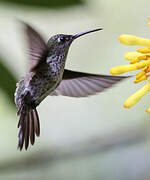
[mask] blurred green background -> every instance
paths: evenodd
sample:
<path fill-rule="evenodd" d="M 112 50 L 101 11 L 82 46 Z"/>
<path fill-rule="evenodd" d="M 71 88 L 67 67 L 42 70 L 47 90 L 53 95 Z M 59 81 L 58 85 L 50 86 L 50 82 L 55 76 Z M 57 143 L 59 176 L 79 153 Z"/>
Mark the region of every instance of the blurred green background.
<path fill-rule="evenodd" d="M 125 46 L 119 43 L 117 39 L 122 34 L 131 34 L 148 38 L 150 37 L 150 28 L 146 26 L 148 17 L 150 17 L 150 0 L 128 0 L 124 1 L 118 0 L 113 0 L 109 1 L 103 0 L 44 0 L 7 0 L 0 2 L 0 107 L 0 180 L 20 180 L 18 179 L 45 180 L 100 180 L 150 180 L 150 116 L 144 111 L 150 106 L 148 94 L 135 106 L 128 110 L 123 108 L 123 104 L 127 97 L 143 86 L 143 83 L 137 84 L 133 84 L 133 78 L 128 79 L 109 90 L 96 96 L 78 99 L 66 97 L 47 97 L 38 108 L 41 122 L 41 136 L 37 140 L 34 146 L 27 151 L 21 151 L 17 150 L 18 132 L 17 126 L 18 118 L 16 114 L 17 109 L 13 103 L 13 95 L 15 87 L 15 82 L 23 76 L 27 72 L 28 66 L 28 58 L 26 54 L 27 46 L 23 30 L 17 19 L 28 22 L 40 32 L 46 40 L 51 36 L 58 33 L 72 34 L 95 28 L 103 27 L 104 31 L 91 34 L 83 37 L 74 42 L 71 47 L 69 53 L 66 66 L 68 69 L 87 72 L 109 74 L 109 69 L 113 66 L 127 63 L 124 59 L 124 54 L 129 51 L 133 51 L 138 47 Z"/>

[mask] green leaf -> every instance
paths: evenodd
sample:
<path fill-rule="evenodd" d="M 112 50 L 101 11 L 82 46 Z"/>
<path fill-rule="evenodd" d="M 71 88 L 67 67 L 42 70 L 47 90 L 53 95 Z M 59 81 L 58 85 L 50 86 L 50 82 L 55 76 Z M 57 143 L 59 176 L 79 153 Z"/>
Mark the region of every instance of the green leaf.
<path fill-rule="evenodd" d="M 62 8 L 71 6 L 76 5 L 83 4 L 83 1 L 81 0 L 0 0 L 0 1 L 14 3 L 18 5 L 22 5 L 35 6 L 41 7 L 54 8 Z"/>
<path fill-rule="evenodd" d="M 17 79 L 16 78 L 6 65 L 2 62 L 1 57 L 0 60 L 0 89 L 4 91 L 3 92 L 7 95 L 8 99 L 13 106 L 14 104 L 14 94 L 16 86 Z"/>

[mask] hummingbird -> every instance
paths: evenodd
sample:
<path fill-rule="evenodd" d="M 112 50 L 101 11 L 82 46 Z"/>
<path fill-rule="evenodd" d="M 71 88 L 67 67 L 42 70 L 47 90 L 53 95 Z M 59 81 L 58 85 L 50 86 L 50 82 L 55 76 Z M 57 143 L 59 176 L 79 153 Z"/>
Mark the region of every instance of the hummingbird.
<path fill-rule="evenodd" d="M 17 115 L 19 116 L 19 120 L 18 124 L 19 132 L 18 136 L 19 140 L 18 143 L 18 147 L 21 151 L 23 147 L 27 150 L 29 146 L 29 144 L 33 145 L 35 141 L 35 136 L 40 136 L 40 123 L 38 113 L 36 107 L 48 96 L 56 96 L 60 95 L 74 97 L 85 97 L 99 93 L 128 77 L 120 76 L 116 76 L 96 74 L 87 73 L 69 70 L 65 69 L 65 65 L 68 52 L 69 48 L 73 41 L 82 36 L 94 32 L 103 30 L 100 28 L 87 31 L 73 35 L 59 34 L 52 36 L 46 44 L 41 35 L 31 26 L 27 23 L 23 22 L 28 44 L 29 56 L 30 63 L 29 64 L 29 69 L 26 75 L 16 84 L 15 99 L 15 103 L 18 109 Z"/>

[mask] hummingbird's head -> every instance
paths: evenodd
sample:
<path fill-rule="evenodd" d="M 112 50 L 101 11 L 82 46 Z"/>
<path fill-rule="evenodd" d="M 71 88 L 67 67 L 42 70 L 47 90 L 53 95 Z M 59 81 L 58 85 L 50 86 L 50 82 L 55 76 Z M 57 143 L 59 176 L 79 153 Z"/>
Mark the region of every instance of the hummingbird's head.
<path fill-rule="evenodd" d="M 60 52 L 61 50 L 64 51 L 66 50 L 67 52 L 72 42 L 79 37 L 89 33 L 101 30 L 103 29 L 101 28 L 98 29 L 96 29 L 80 33 L 73 35 L 58 34 L 53 36 L 49 39 L 47 44 L 50 49 L 52 50 L 52 49 L 56 50 Z"/>
<path fill-rule="evenodd" d="M 60 49 L 65 50 L 63 49 L 68 49 L 72 41 L 73 40 L 72 35 L 57 34 L 57 35 L 52 36 L 48 41 L 47 46 L 48 44 L 48 47 L 52 49 L 52 48 L 60 50 Z"/>

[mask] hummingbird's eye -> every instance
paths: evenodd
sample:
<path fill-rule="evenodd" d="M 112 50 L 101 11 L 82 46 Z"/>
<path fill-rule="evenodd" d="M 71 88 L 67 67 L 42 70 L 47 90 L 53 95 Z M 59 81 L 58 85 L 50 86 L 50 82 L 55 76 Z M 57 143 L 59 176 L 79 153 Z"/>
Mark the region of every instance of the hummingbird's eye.
<path fill-rule="evenodd" d="M 58 40 L 58 42 L 65 42 L 66 40 L 66 38 L 64 37 L 59 37 Z"/>

